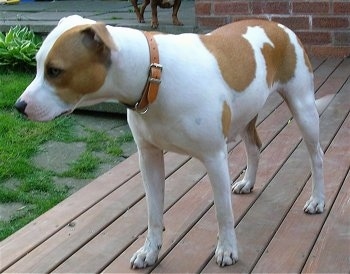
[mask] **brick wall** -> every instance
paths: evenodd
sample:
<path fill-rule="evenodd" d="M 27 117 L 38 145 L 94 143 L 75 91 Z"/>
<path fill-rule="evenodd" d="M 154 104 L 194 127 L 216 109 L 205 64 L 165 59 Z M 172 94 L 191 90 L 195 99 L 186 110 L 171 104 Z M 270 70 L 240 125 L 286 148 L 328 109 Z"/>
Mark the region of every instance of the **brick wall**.
<path fill-rule="evenodd" d="M 315 0 L 311 1 L 303 0 L 230 0 L 195 0 L 196 23 L 200 30 L 209 30 L 228 23 L 249 18 L 259 18 L 271 20 L 279 22 L 285 25 L 295 31 L 311 55 L 330 56 L 337 56 L 341 57 L 350 56 L 350 0 Z"/>

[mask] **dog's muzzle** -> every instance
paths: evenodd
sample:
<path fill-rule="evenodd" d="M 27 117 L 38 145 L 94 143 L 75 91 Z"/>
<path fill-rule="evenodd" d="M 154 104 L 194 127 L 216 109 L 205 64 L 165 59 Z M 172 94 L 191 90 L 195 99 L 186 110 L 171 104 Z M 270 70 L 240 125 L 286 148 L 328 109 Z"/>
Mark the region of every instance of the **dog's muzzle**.
<path fill-rule="evenodd" d="M 26 116 L 27 116 L 25 112 L 26 106 L 27 108 L 27 103 L 23 100 L 19 99 L 15 104 L 15 108 L 22 114 Z"/>

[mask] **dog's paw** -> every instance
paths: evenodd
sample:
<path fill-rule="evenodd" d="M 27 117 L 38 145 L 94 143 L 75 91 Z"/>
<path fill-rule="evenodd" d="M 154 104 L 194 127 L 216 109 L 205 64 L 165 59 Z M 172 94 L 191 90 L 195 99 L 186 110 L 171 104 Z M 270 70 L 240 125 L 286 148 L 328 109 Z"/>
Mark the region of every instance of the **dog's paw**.
<path fill-rule="evenodd" d="M 324 211 L 325 205 L 324 199 L 320 198 L 311 197 L 306 203 L 303 209 L 305 213 L 312 214 L 322 213 Z"/>
<path fill-rule="evenodd" d="M 245 180 L 241 180 L 243 181 L 239 181 L 233 184 L 232 188 L 232 192 L 234 192 L 236 194 L 246 194 L 251 193 L 254 185 L 249 181 Z"/>
<path fill-rule="evenodd" d="M 137 251 L 132 257 L 130 261 L 130 266 L 132 269 L 136 269 L 145 268 L 152 265 L 157 261 L 160 248 L 161 247 L 153 247 L 149 244 L 145 244 L 145 246 L 144 246 Z"/>
<path fill-rule="evenodd" d="M 178 26 L 183 26 L 184 24 L 179 20 L 177 16 L 173 15 L 172 17 L 173 23 L 173 25 Z"/>
<path fill-rule="evenodd" d="M 144 22 L 145 24 L 145 21 L 143 17 L 139 17 L 138 20 L 138 22 L 143 24 Z"/>
<path fill-rule="evenodd" d="M 218 244 L 217 249 L 216 247 L 215 255 L 216 263 L 221 267 L 227 266 L 235 264 L 238 260 L 238 253 L 236 248 L 227 244 Z"/>
<path fill-rule="evenodd" d="M 145 23 L 145 21 L 143 15 L 141 14 L 139 9 L 137 9 L 139 8 L 135 9 L 135 14 L 136 12 L 137 19 L 139 23 Z"/>
<path fill-rule="evenodd" d="M 151 28 L 153 29 L 157 29 L 159 25 L 159 23 L 157 19 L 152 19 L 151 24 Z"/>

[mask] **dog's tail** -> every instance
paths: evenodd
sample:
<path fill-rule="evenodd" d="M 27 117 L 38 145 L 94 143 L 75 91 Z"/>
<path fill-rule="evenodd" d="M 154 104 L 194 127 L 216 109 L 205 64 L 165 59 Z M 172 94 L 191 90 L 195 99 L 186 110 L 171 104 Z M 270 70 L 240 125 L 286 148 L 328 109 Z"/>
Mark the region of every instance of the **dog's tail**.
<path fill-rule="evenodd" d="M 329 94 L 331 95 L 327 95 L 320 98 L 315 101 L 317 110 L 319 114 L 320 115 L 326 108 L 330 103 L 334 97 L 335 95 L 333 94 Z"/>

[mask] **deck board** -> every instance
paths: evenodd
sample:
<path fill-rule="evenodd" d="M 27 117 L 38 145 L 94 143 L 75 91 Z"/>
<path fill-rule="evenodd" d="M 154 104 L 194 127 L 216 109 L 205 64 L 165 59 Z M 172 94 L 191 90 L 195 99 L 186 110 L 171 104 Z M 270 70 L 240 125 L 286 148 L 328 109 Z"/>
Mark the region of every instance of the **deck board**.
<path fill-rule="evenodd" d="M 350 175 L 348 171 L 347 176 L 339 193 L 325 224 L 317 241 L 303 270 L 304 273 L 318 272 L 339 273 L 349 273 L 350 236 L 349 226 L 350 228 Z M 336 255 L 330 253 L 329 250 L 337 250 Z"/>
<path fill-rule="evenodd" d="M 37 248 L 27 255 L 17 264 L 9 269 L 10 272 L 18 272 L 24 267 L 30 272 L 47 272 L 73 254 L 79 248 L 85 245 L 88 241 L 92 239 L 115 219 L 125 221 L 118 216 L 124 216 L 128 208 L 144 197 L 144 192 L 142 184 L 140 184 L 141 178 L 140 173 L 130 179 L 127 184 L 123 184 L 112 192 L 105 196 L 103 200 L 97 203 L 87 211 L 83 212 L 64 227 L 43 243 Z M 174 172 L 179 166 L 188 160 L 188 156 L 179 156 L 168 152 L 165 156 L 165 162 L 167 163 L 166 174 L 168 175 Z M 131 210 L 135 210 L 134 206 Z M 144 223 L 140 221 L 140 225 Z M 41 259 L 45 256 L 45 260 Z"/>
<path fill-rule="evenodd" d="M 313 216 L 306 215 L 300 210 L 303 206 L 308 197 L 311 186 L 310 180 L 306 183 L 305 189 L 297 199 L 289 211 L 286 217 L 254 268 L 253 272 L 257 273 L 270 272 L 291 272 L 295 273 L 301 271 L 306 258 L 310 252 L 314 242 L 318 236 L 320 230 L 331 206 L 335 198 L 335 192 L 343 180 L 345 175 L 348 171 L 350 163 L 349 155 L 350 151 L 348 140 L 349 134 L 349 121 L 350 117 L 348 116 L 346 121 L 343 125 L 328 149 L 325 154 L 325 176 L 327 201 L 325 213 Z M 349 256 L 350 253 L 343 249 L 343 254 Z M 278 261 L 273 259 L 278 257 Z M 334 249 L 339 249 L 340 253 L 342 250 L 338 248 Z M 314 271 L 305 271 L 309 273 Z M 287 248 L 288 252 L 284 252 Z M 321 269 L 315 272 L 320 272 Z"/>
<path fill-rule="evenodd" d="M 317 98 L 330 94 L 336 94 L 320 116 L 321 144 L 325 151 L 325 174 L 327 201 L 325 213 L 314 216 L 305 215 L 301 209 L 311 193 L 310 170 L 306 149 L 296 125 L 286 105 L 278 95 L 271 96 L 258 117 L 258 129 L 263 145 L 257 180 L 253 193 L 248 195 L 232 195 L 240 260 L 236 265 L 220 269 L 215 263 L 213 257 L 216 243 L 217 227 L 210 183 L 204 167 L 198 160 L 168 152 L 165 156 L 166 177 L 164 222 L 165 226 L 163 244 L 157 265 L 142 271 L 129 269 L 129 258 L 142 245 L 145 238 L 147 226 L 146 204 L 139 171 L 137 154 L 132 156 L 11 236 L 0 243 L 0 272 L 51 272 L 60 273 L 103 272 L 107 273 L 116 272 L 226 272 L 318 272 L 322 271 L 339 272 L 350 272 L 349 227 L 350 202 L 349 198 L 350 184 L 349 180 L 350 150 L 348 139 L 350 132 L 350 59 L 332 59 L 311 58 L 315 74 L 315 89 Z M 239 139 L 229 145 L 229 162 L 230 174 L 233 180 L 241 177 L 246 167 L 244 147 Z"/>
<path fill-rule="evenodd" d="M 66 261 L 58 268 L 54 271 L 61 272 L 95 272 L 99 270 L 98 268 L 101 263 L 106 264 L 110 260 L 110 256 L 109 252 L 115 251 L 116 247 L 121 248 L 128 245 L 138 234 L 146 230 L 147 222 L 146 201 L 143 199 L 122 216 L 114 222 L 88 243 Z M 205 172 L 204 166 L 197 159 L 191 159 L 184 167 L 173 174 L 166 180 L 165 201 L 165 208 L 170 207 L 177 199 L 185 194 L 200 178 L 204 176 Z M 96 250 L 101 250 L 90 260 L 83 261 L 87 254 L 95 253 Z M 179 186 L 178 182 L 179 180 L 184 180 Z M 118 234 L 118 237 L 113 236 Z M 138 219 L 137 223 L 134 222 Z"/>
<path fill-rule="evenodd" d="M 130 179 L 139 172 L 137 155 L 133 155 L 109 171 L 66 199 L 66 200 L 39 217 L 24 228 L 20 230 L 13 235 L 2 241 L 0 245 L 0 272 L 9 267 L 15 261 L 20 259 L 67 225 L 73 220 L 94 205 L 98 199 L 101 200 L 113 190 Z"/>

